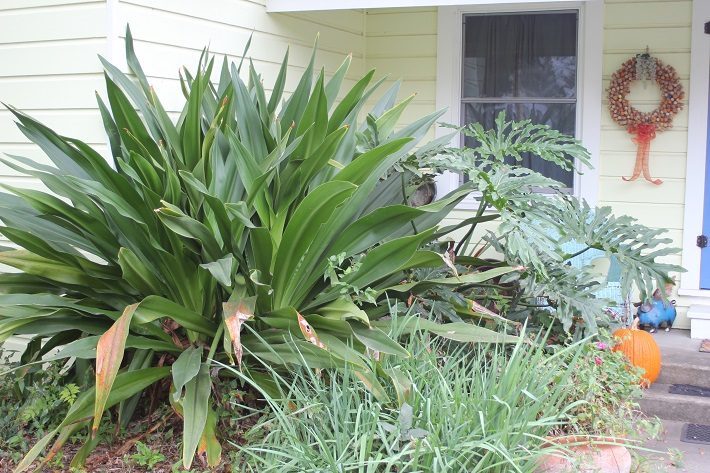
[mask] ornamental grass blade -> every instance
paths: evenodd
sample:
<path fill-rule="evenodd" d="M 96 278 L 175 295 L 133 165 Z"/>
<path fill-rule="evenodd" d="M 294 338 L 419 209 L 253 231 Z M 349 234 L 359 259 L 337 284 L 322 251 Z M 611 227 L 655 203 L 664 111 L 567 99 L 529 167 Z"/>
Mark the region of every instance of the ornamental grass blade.
<path fill-rule="evenodd" d="M 241 331 L 243 323 L 253 318 L 257 297 L 254 296 L 246 298 L 241 298 L 236 300 L 223 303 L 223 314 L 225 323 L 233 348 L 237 363 L 240 368 L 243 354 L 243 350 L 241 342 Z"/>
<path fill-rule="evenodd" d="M 103 334 L 98 341 L 96 353 L 96 391 L 92 431 L 97 431 L 112 387 L 123 359 L 126 341 L 129 331 L 130 324 L 138 304 L 129 305 L 108 331 Z"/>
<path fill-rule="evenodd" d="M 189 471 L 198 445 L 204 431 L 208 416 L 209 400 L 211 389 L 211 383 L 208 364 L 202 364 L 198 375 L 185 385 L 185 395 L 182 403 L 184 419 L 183 442 L 183 467 Z"/>
<path fill-rule="evenodd" d="M 38 441 L 35 444 L 28 452 L 25 456 L 17 465 L 13 471 L 13 473 L 19 473 L 27 470 L 29 467 L 37 458 L 52 439 L 56 436 L 58 429 L 55 429 L 47 434 Z"/>

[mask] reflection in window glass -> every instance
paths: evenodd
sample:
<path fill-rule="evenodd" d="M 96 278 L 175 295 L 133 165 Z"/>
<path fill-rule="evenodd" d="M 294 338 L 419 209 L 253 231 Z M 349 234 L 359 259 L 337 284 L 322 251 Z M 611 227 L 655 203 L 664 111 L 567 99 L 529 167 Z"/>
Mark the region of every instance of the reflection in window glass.
<path fill-rule="evenodd" d="M 483 15 L 465 15 L 464 20 L 464 36 L 462 74 L 462 119 L 464 123 L 479 122 L 486 128 L 492 127 L 496 116 L 501 110 L 506 110 L 507 118 L 518 120 L 531 119 L 534 123 L 547 124 L 563 133 L 574 135 L 576 126 L 577 40 L 577 11 L 559 12 Z M 526 156 L 522 164 L 547 176 L 563 182 L 571 188 L 573 180 L 572 172 L 566 172 L 534 156 Z M 476 145 L 468 140 L 466 146 Z"/>

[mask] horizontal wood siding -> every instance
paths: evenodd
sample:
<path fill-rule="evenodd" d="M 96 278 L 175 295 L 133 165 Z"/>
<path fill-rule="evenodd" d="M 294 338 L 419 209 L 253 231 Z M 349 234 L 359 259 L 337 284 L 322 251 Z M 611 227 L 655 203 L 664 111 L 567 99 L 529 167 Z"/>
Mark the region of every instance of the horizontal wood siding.
<path fill-rule="evenodd" d="M 601 205 L 610 205 L 617 214 L 627 214 L 635 217 L 642 223 L 651 227 L 667 229 L 667 236 L 673 240 L 672 246 L 681 247 L 684 208 L 688 117 L 686 100 L 684 110 L 675 118 L 672 130 L 660 134 L 651 142 L 650 167 L 653 177 L 665 180 L 661 186 L 656 186 L 645 181 L 623 182 L 621 177 L 630 175 L 633 169 L 636 155 L 636 146 L 627 132 L 612 121 L 608 111 L 605 95 L 601 127 L 601 145 L 599 195 Z M 626 59 L 648 47 L 651 53 L 677 70 L 687 94 L 690 71 L 690 32 L 692 0 L 672 0 L 656 1 L 606 0 L 605 10 L 603 75 L 605 91 L 613 73 Z M 660 94 L 654 83 L 645 86 L 636 83 L 631 94 L 632 104 L 645 111 L 655 109 Z M 679 315 L 676 326 L 688 329 L 687 305 L 682 298 L 678 298 Z M 665 261 L 680 264 L 680 255 L 668 257 Z"/>
<path fill-rule="evenodd" d="M 179 111 L 182 100 L 177 79 L 179 68 L 184 66 L 191 70 L 195 69 L 203 47 L 208 46 L 210 51 L 218 56 L 226 56 L 231 60 L 238 60 L 250 36 L 254 36 L 247 56 L 252 59 L 257 70 L 262 76 L 266 89 L 271 89 L 286 51 L 289 47 L 289 73 L 286 84 L 286 94 L 293 90 L 310 58 L 314 43 L 318 37 L 316 65 L 325 69 L 326 76 L 332 75 L 348 54 L 352 54 L 352 63 L 344 86 L 352 85 L 363 73 L 364 51 L 363 13 L 354 11 L 323 12 L 304 14 L 266 14 L 264 1 L 230 0 L 212 0 L 205 2 L 186 0 L 171 1 L 168 5 L 162 0 L 120 0 L 120 24 L 130 23 L 135 40 L 137 55 L 152 59 L 144 63 L 146 74 L 153 80 L 162 79 L 158 93 L 169 111 Z M 118 32 L 120 39 L 124 39 L 123 25 Z M 121 55 L 115 58 L 124 67 Z M 215 80 L 218 76 L 219 67 L 215 67 Z"/>
<path fill-rule="evenodd" d="M 384 91 L 397 80 L 402 82 L 399 97 L 400 101 L 415 93 L 416 96 L 401 118 L 399 126 L 404 126 L 425 115 L 435 111 L 436 82 L 437 8 L 401 8 L 399 9 L 379 9 L 366 11 L 365 19 L 366 29 L 366 69 L 376 69 L 376 77 L 388 77 L 382 87 Z M 433 132 L 428 135 L 429 139 L 433 138 Z"/>

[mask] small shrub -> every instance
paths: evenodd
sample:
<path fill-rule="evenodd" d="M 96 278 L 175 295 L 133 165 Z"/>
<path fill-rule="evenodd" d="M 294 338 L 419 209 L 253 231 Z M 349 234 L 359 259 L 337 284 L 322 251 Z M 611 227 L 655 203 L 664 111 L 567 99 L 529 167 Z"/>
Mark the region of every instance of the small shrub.
<path fill-rule="evenodd" d="M 644 418 L 640 411 L 638 402 L 642 395 L 641 380 L 641 370 L 630 364 L 623 353 L 611 351 L 614 342 L 608 334 L 602 331 L 595 340 L 583 344 L 582 356 L 577 363 L 577 368 L 568 380 L 568 389 L 566 389 L 566 402 L 571 403 L 581 400 L 568 413 L 569 423 L 565 428 L 566 433 L 624 437 L 639 436 L 643 433 L 653 436 L 657 435 L 658 428 L 657 422 Z"/>

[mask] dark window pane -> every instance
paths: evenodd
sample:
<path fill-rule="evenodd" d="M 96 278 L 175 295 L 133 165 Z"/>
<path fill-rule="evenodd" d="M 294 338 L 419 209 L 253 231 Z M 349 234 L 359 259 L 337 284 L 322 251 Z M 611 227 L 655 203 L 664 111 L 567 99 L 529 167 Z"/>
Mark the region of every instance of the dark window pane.
<path fill-rule="evenodd" d="M 577 49 L 577 12 L 572 12 L 490 15 L 465 15 L 463 73 L 463 87 L 462 94 L 464 98 L 539 97 L 572 98 L 576 97 Z"/>
<path fill-rule="evenodd" d="M 463 107 L 463 116 L 464 124 L 479 123 L 486 129 L 492 129 L 495 125 L 494 120 L 500 112 L 505 110 L 507 120 L 523 120 L 528 119 L 537 124 L 546 124 L 563 133 L 574 136 L 575 132 L 575 123 L 576 115 L 575 104 L 565 103 L 542 104 L 538 103 L 510 103 L 506 104 L 492 103 L 465 103 Z M 541 173 L 546 176 L 564 183 L 566 187 L 573 188 L 573 171 L 566 171 L 551 163 L 533 155 L 528 154 L 523 156 L 523 161 L 518 164 Z M 464 145 L 468 147 L 476 147 L 477 143 L 473 139 L 466 137 Z"/>

